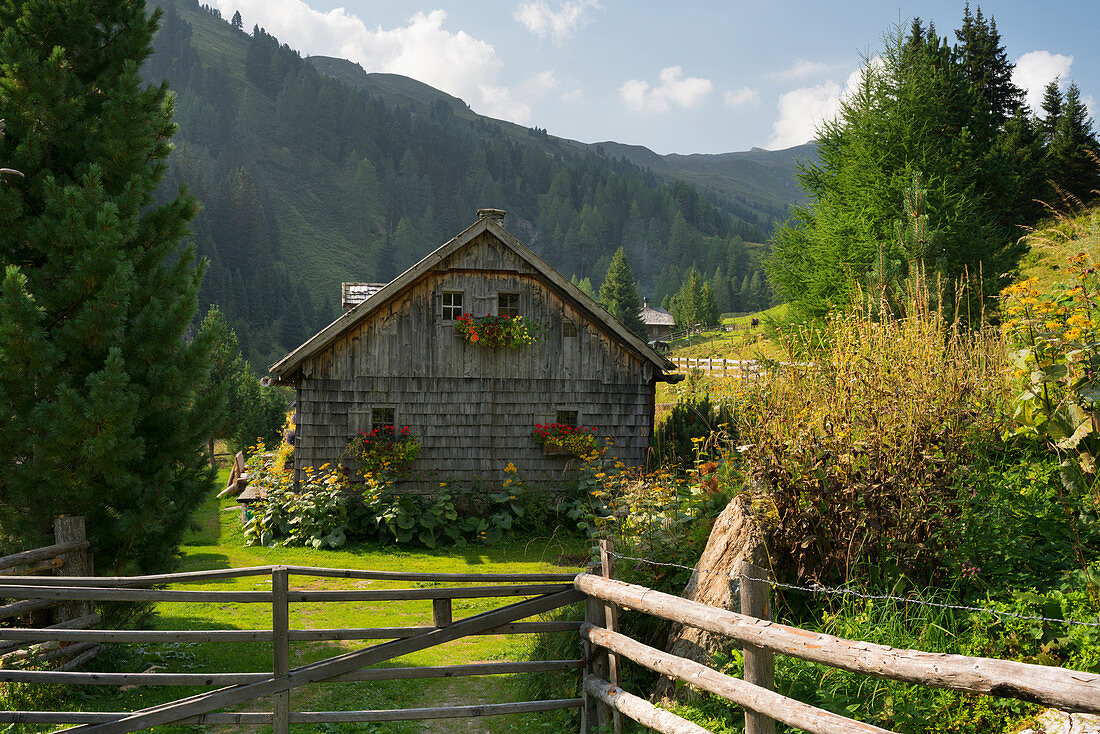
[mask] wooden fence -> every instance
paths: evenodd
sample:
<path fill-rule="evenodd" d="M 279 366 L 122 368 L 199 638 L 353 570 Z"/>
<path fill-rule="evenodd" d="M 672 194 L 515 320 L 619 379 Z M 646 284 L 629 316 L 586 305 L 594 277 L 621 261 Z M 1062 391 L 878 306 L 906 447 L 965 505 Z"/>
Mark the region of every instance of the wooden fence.
<path fill-rule="evenodd" d="M 896 649 L 770 622 L 765 570 L 746 565 L 740 575 L 741 614 L 616 580 L 612 546 L 601 542 L 601 563 L 582 574 L 432 574 L 284 566 L 272 566 L 135 577 L 0 576 L 0 597 L 42 602 L 171 601 L 271 604 L 272 629 L 244 630 L 133 630 L 0 628 L 0 640 L 18 643 L 47 640 L 64 643 L 265 641 L 273 644 L 272 670 L 250 673 L 108 673 L 0 669 L 0 682 L 51 683 L 74 685 L 177 685 L 222 687 L 135 712 L 0 711 L 0 723 L 78 724 L 72 731 L 118 734 L 170 723 L 225 724 L 271 724 L 275 734 L 286 734 L 290 724 L 396 721 L 478 716 L 580 708 L 583 734 L 607 728 L 619 734 L 624 716 L 663 734 L 710 734 L 707 730 L 622 689 L 619 665 L 623 658 L 731 701 L 746 710 L 746 734 L 772 734 L 778 721 L 814 734 L 893 734 L 887 730 L 811 706 L 772 691 L 773 655 L 780 654 L 881 678 L 972 693 L 1014 698 L 1071 712 L 1100 713 L 1100 674 L 1002 660 Z M 289 691 L 311 683 L 407 679 L 566 670 L 583 669 L 582 698 L 375 711 L 289 711 Z M 421 667 L 367 668 L 375 664 L 470 635 L 580 631 L 583 659 L 487 663 Z M 618 609 L 630 609 L 731 638 L 745 647 L 745 678 L 738 679 L 635 641 L 618 631 Z M 356 602 L 381 600 L 431 600 L 432 626 L 340 629 L 290 629 L 289 604 L 296 602 Z M 490 585 L 368 590 L 293 590 L 288 581 L 293 576 Z M 294 641 L 390 640 L 291 669 L 290 646 Z M 146 587 L 265 575 L 271 575 L 272 591 L 220 591 L 150 588 Z M 452 618 L 452 599 L 522 597 L 526 599 L 457 621 Z M 526 622 L 522 619 L 585 600 L 585 622 Z M 222 712 L 218 710 L 271 695 L 271 711 Z"/>
<path fill-rule="evenodd" d="M 82 517 L 61 516 L 54 520 L 54 544 L 0 558 L 0 573 L 13 577 L 21 577 L 44 573 L 52 573 L 58 576 L 91 576 L 93 572 L 92 551 L 85 535 L 85 523 Z M 30 620 L 30 625 L 46 629 L 85 629 L 97 626 L 101 620 L 88 601 L 36 598 L 0 603 L 0 625 L 21 619 Z M 60 670 L 71 670 L 94 658 L 101 646 L 93 642 L 74 644 L 49 638 L 40 645 L 17 640 L 0 641 L 0 668 L 15 665 L 32 665 L 38 667 L 56 667 Z M 0 599 L 11 599 L 1 593 Z"/>
<path fill-rule="evenodd" d="M 687 371 L 694 369 L 713 375 L 719 375 L 741 379 L 756 379 L 778 369 L 813 366 L 808 362 L 787 362 L 751 360 L 740 360 L 721 358 L 700 358 L 668 357 L 676 366 L 678 370 Z"/>
<path fill-rule="evenodd" d="M 586 596 L 586 620 L 580 635 L 589 649 L 583 684 L 585 704 L 584 733 L 595 732 L 597 726 L 612 726 L 617 734 L 620 730 L 615 714 L 626 716 L 662 734 L 712 734 L 706 729 L 619 688 L 616 656 L 625 657 L 646 668 L 677 679 L 742 706 L 746 711 L 746 734 L 773 734 L 776 720 L 814 734 L 894 734 L 888 730 L 831 713 L 776 693 L 772 688 L 772 654 L 782 654 L 844 670 L 919 685 L 1010 698 L 1050 706 L 1066 712 L 1100 713 L 1100 675 L 1074 670 L 995 659 L 898 649 L 834 636 L 779 624 L 768 620 L 768 584 L 752 580 L 766 578 L 764 570 L 748 565 L 741 570 L 740 589 L 743 613 L 735 613 L 614 579 L 610 543 L 601 543 L 602 566 L 575 578 L 575 588 Z M 697 663 L 639 643 L 616 631 L 615 607 L 634 610 L 731 638 L 743 645 L 745 653 L 745 680 L 734 678 Z"/>
<path fill-rule="evenodd" d="M 0 682 L 49 683 L 70 685 L 221 686 L 217 689 L 135 712 L 0 711 L 0 723 L 78 724 L 73 731 L 105 733 L 133 732 L 168 723 L 237 724 L 269 724 L 276 734 L 286 734 L 291 723 L 378 722 L 495 715 L 581 707 L 581 698 L 394 710 L 290 712 L 288 691 L 312 683 L 468 676 L 581 669 L 582 660 L 503 662 L 424 667 L 366 668 L 371 665 L 471 635 L 549 632 L 578 632 L 582 622 L 520 621 L 580 601 L 584 596 L 573 588 L 574 574 L 490 574 L 410 573 L 286 566 L 259 567 L 131 577 L 98 577 L 0 576 L 0 597 L 42 604 L 115 601 L 162 602 L 257 603 L 272 605 L 271 629 L 179 630 L 137 630 L 0 628 L 0 640 L 19 644 L 35 641 L 88 645 L 128 642 L 204 642 L 257 641 L 273 643 L 272 670 L 250 673 L 110 673 L 0 669 Z M 421 599 L 432 604 L 432 626 L 340 629 L 290 629 L 289 604 L 299 602 L 354 602 Z M 475 583 L 479 586 L 362 590 L 293 590 L 288 581 L 293 576 L 441 583 Z M 296 641 L 390 640 L 296 668 L 290 668 L 290 645 Z M 147 587 L 266 575 L 271 577 L 272 591 L 227 591 L 151 588 Z M 454 599 L 528 597 L 467 619 L 452 620 L 452 603 Z M 217 710 L 272 695 L 272 710 L 228 713 Z"/>

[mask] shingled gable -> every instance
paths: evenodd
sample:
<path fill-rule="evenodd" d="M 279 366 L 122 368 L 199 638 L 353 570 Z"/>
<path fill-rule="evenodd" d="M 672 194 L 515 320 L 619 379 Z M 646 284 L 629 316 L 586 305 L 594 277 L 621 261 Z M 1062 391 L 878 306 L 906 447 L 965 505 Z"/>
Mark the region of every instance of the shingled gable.
<path fill-rule="evenodd" d="M 624 326 L 593 299 L 571 283 L 501 226 L 494 218 L 486 216 L 425 257 L 361 303 L 347 311 L 304 343 L 270 367 L 269 371 L 281 380 L 288 379 L 305 360 L 322 350 L 377 309 L 391 300 L 399 297 L 422 277 L 484 232 L 490 233 L 532 267 L 557 290 L 590 316 L 593 322 L 600 325 L 642 358 L 652 363 L 658 372 L 671 371 L 677 369 L 674 364 L 659 354 Z"/>

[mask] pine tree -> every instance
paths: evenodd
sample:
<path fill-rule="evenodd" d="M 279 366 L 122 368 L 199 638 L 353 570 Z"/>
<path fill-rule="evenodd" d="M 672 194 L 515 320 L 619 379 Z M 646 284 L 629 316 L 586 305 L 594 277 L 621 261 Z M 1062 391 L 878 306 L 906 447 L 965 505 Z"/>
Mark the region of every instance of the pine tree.
<path fill-rule="evenodd" d="M 231 25 L 233 29 L 239 32 L 243 32 L 243 20 L 239 10 L 235 10 L 233 17 L 232 15 Z"/>
<path fill-rule="evenodd" d="M 42 0 L 32 3 L 0 3 L 0 104 L 9 132 L 0 143 L 0 158 L 24 172 L 27 178 L 0 188 L 0 258 L 7 264 L 0 287 L 0 402 L 7 412 L 0 426 L 0 537 L 23 548 L 41 541 L 55 513 L 85 515 L 98 566 L 109 571 L 163 568 L 172 558 L 191 512 L 212 485 L 202 445 L 213 429 L 216 408 L 206 387 L 209 369 L 208 346 L 204 338 L 184 339 L 195 310 L 201 272 L 190 249 L 178 247 L 197 205 L 183 193 L 158 206 L 153 195 L 164 174 L 174 128 L 166 85 L 143 86 L 137 70 L 149 54 L 160 11 L 147 14 L 142 2 L 77 2 L 73 0 Z"/>
<path fill-rule="evenodd" d="M 599 291 L 599 303 L 625 326 L 643 340 L 647 339 L 646 328 L 640 317 L 641 304 L 637 291 L 637 287 L 623 248 L 621 246 L 615 253 L 607 270 L 604 282 Z"/>

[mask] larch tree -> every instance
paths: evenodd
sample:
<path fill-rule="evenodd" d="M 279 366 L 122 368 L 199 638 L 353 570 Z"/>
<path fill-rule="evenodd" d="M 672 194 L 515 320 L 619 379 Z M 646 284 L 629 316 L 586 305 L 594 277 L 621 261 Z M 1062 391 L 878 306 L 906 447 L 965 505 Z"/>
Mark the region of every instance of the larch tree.
<path fill-rule="evenodd" d="M 219 412 L 207 385 L 210 355 L 205 338 L 187 341 L 202 270 L 189 249 L 180 247 L 197 204 L 182 192 L 159 205 L 154 194 L 165 172 L 174 127 L 167 85 L 143 86 L 138 69 L 149 55 L 160 12 L 147 13 L 143 2 L 82 2 L 78 0 L 36 0 L 32 2 L 0 2 L 0 118 L 7 118 L 7 135 L 0 142 L 0 159 L 26 175 L 0 184 L 0 254 L 5 268 L 0 281 L 0 403 L 6 412 L 0 426 L 0 535 L 6 547 L 26 547 L 42 542 L 55 514 L 85 515 L 98 566 L 108 571 L 148 571 L 169 564 L 192 511 L 213 482 L 202 448 Z"/>
<path fill-rule="evenodd" d="M 615 253 L 607 270 L 605 280 L 599 291 L 599 303 L 627 328 L 642 339 L 647 340 L 647 333 L 645 325 L 640 318 L 641 304 L 637 291 L 637 287 L 623 248 L 619 247 Z"/>

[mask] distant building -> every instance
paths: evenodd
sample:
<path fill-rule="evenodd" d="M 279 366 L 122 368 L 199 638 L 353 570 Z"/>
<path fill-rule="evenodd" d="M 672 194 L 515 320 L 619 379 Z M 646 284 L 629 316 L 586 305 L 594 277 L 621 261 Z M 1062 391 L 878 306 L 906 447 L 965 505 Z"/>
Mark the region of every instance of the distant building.
<path fill-rule="evenodd" d="M 277 382 L 297 389 L 296 477 L 304 467 L 339 461 L 350 437 L 380 425 L 408 426 L 422 446 L 408 482 L 412 491 L 433 491 L 441 480 L 502 482 L 510 462 L 525 480 L 558 480 L 572 458 L 547 452 L 531 437 L 536 424 L 568 423 L 594 429 L 599 437 L 613 439 L 615 456 L 634 466 L 644 463 L 653 428 L 655 383 L 676 380 L 675 367 L 504 229 L 501 210 L 480 210 L 478 221 L 385 286 L 343 284 L 343 303 L 362 297 L 336 320 L 270 368 Z M 459 316 L 522 316 L 538 324 L 542 338 L 521 348 L 491 348 L 469 342 L 454 329 Z M 438 472 L 431 481 L 415 477 Z"/>
<path fill-rule="evenodd" d="M 651 342 L 667 338 L 675 325 L 674 319 L 671 313 L 659 308 L 649 307 L 647 299 L 643 299 L 643 306 L 639 314 L 647 330 L 647 339 Z"/>
<path fill-rule="evenodd" d="M 342 307 L 344 311 L 350 310 L 384 287 L 387 283 L 375 283 L 343 282 L 341 285 L 341 297 Z"/>

